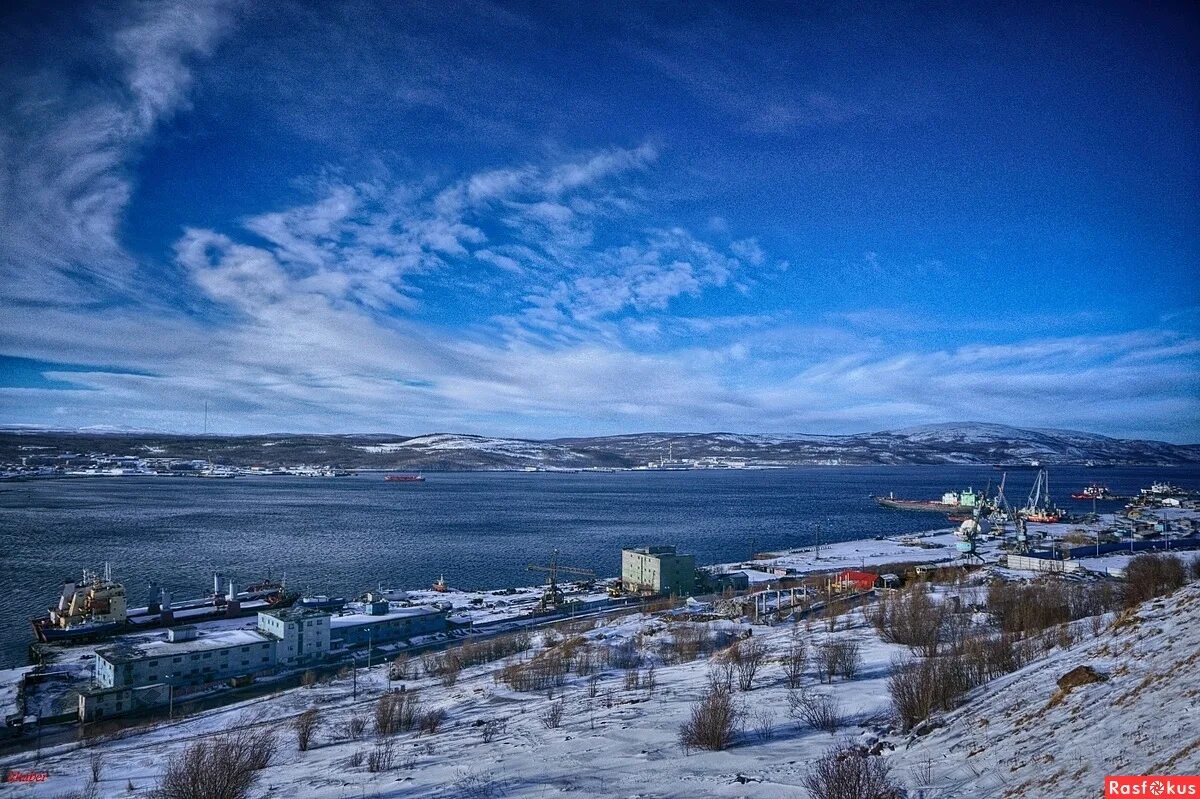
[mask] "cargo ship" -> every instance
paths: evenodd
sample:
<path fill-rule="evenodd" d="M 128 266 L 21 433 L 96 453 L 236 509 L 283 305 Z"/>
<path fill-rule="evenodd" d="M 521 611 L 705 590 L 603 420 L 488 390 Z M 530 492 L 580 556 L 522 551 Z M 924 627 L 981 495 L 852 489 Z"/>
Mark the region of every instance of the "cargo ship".
<path fill-rule="evenodd" d="M 409 483 L 424 482 L 426 478 L 420 474 L 403 473 L 398 474 L 390 474 L 384 477 L 386 482 L 405 483 Z"/>
<path fill-rule="evenodd" d="M 1063 519 L 1063 514 L 1053 503 L 1050 497 L 1048 471 L 1042 468 L 1038 473 L 1028 499 L 1026 506 L 1019 511 L 1019 515 L 1027 521 L 1045 523 L 1057 523 Z"/>
<path fill-rule="evenodd" d="M 83 570 L 82 581 L 64 581 L 56 606 L 48 609 L 47 615 L 30 620 L 36 639 L 44 643 L 79 643 L 103 639 L 117 634 L 180 624 L 188 624 L 215 619 L 250 616 L 260 611 L 290 606 L 299 598 L 299 593 L 286 590 L 283 583 L 268 579 L 250 586 L 245 591 L 236 591 L 231 579 L 224 594 L 220 588 L 220 575 L 214 575 L 213 594 L 182 601 L 173 601 L 168 590 L 152 585 L 151 589 L 157 600 L 146 607 L 128 608 L 124 585 L 112 579 L 110 566 L 106 563 L 103 575 L 89 570 Z"/>
<path fill-rule="evenodd" d="M 986 511 L 986 498 L 970 489 L 960 492 L 945 492 L 940 500 L 920 500 L 898 499 L 891 493 L 886 497 L 876 496 L 872 497 L 879 505 L 897 510 L 941 513 L 971 516 L 975 510 Z"/>

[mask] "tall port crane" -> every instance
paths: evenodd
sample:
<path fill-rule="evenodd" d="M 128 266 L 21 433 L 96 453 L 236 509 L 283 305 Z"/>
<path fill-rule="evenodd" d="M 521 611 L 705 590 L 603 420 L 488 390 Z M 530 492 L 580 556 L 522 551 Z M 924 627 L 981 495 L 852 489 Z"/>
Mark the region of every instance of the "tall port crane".
<path fill-rule="evenodd" d="M 559 550 L 555 548 L 552 553 L 549 565 L 527 564 L 528 571 L 542 572 L 547 574 L 547 587 L 541 599 L 541 607 L 545 609 L 560 606 L 564 601 L 563 593 L 558 586 L 558 577 L 559 573 L 595 578 L 595 572 L 590 569 L 558 565 Z"/>

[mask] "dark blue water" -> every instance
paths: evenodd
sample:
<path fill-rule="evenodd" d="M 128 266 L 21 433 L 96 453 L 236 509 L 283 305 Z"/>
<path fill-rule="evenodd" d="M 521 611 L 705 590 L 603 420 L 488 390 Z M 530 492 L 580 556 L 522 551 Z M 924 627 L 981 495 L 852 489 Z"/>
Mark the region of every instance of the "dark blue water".
<path fill-rule="evenodd" d="M 388 484 L 379 475 L 332 479 L 270 478 L 203 480 L 176 478 L 104 478 L 0 484 L 0 570 L 5 584 L 0 610 L 0 666 L 24 662 L 30 619 L 55 599 L 59 582 L 84 568 L 111 562 L 115 576 L 125 582 L 132 605 L 148 602 L 147 584 L 156 579 L 180 599 L 210 589 L 214 570 L 232 576 L 243 585 L 268 573 L 285 574 L 290 585 L 318 593 L 353 595 L 376 586 L 424 587 L 443 573 L 453 587 L 488 588 L 531 584 L 540 580 L 525 565 L 546 562 L 553 548 L 562 550 L 561 563 L 594 568 L 600 575 L 615 575 L 623 546 L 666 543 L 695 554 L 700 564 L 741 560 L 751 553 L 810 545 L 817 530 L 825 542 L 913 532 L 949 526 L 942 515 L 896 512 L 878 507 L 868 496 L 892 491 L 903 497 L 938 497 L 943 491 L 997 482 L 1001 473 L 987 467 L 867 467 L 776 470 L 558 474 L 546 473 L 433 473 L 424 484 Z M 1054 496 L 1064 506 L 1069 492 L 1098 479 L 1120 493 L 1131 493 L 1159 478 L 1200 489 L 1200 469 L 1059 469 L 1052 473 Z M 1024 501 L 1035 472 L 1009 473 L 1008 495 L 1015 505 Z"/>

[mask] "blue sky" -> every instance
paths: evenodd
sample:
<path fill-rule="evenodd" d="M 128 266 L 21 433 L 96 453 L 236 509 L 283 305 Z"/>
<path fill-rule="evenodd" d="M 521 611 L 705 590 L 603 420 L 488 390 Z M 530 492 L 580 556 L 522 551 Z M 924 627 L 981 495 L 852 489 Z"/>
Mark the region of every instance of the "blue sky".
<path fill-rule="evenodd" d="M 1200 233 L 1200 54 L 1196 5 L 1087 4 L 1018 10 L 955 4 L 895 5 L 467 3 L 243 4 L 215 2 L 7 5 L 0 21 L 0 223 L 0 423 L 75 427 L 107 425 L 185 432 L 200 428 L 205 401 L 218 432 L 449 430 L 538 437 L 651 430 L 838 433 L 968 419 L 1184 441 L 1200 441 Z"/>

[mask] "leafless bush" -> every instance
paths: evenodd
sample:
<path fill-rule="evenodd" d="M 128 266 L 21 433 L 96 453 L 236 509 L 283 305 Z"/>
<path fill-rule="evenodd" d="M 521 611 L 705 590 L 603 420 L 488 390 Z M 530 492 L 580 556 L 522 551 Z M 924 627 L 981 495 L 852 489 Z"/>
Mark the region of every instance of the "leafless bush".
<path fill-rule="evenodd" d="M 376 704 L 375 715 L 375 730 L 377 734 L 385 736 L 414 729 L 419 715 L 419 698 L 416 692 L 391 691 L 380 696 Z"/>
<path fill-rule="evenodd" d="M 761 641 L 753 639 L 738 642 L 731 646 L 728 652 L 728 657 L 735 669 L 739 688 L 743 691 L 752 691 L 754 679 L 766 655 L 766 647 Z"/>
<path fill-rule="evenodd" d="M 775 714 L 769 707 L 761 707 L 750 714 L 750 718 L 754 733 L 759 740 L 764 742 L 772 740 L 775 736 Z"/>
<path fill-rule="evenodd" d="M 541 715 L 540 720 L 543 725 L 546 729 L 556 729 L 561 726 L 564 713 L 565 702 L 560 700 L 555 702 L 551 702 L 545 712 Z"/>
<path fill-rule="evenodd" d="M 656 675 L 656 668 L 652 664 L 644 673 L 642 680 L 642 687 L 648 692 L 646 693 L 652 697 L 657 684 Z"/>
<path fill-rule="evenodd" d="M 592 675 L 598 668 L 598 659 L 592 646 L 583 646 L 576 651 L 572 659 L 572 663 L 575 674 L 582 677 Z"/>
<path fill-rule="evenodd" d="M 855 641 L 847 640 L 827 644 L 832 651 L 833 661 L 833 671 L 845 679 L 854 679 L 861 667 L 862 658 L 859 644 Z"/>
<path fill-rule="evenodd" d="M 600 676 L 597 673 L 589 678 L 586 684 L 586 693 L 589 698 L 594 698 L 598 695 L 600 680 Z"/>
<path fill-rule="evenodd" d="M 89 757 L 89 764 L 91 783 L 98 783 L 100 779 L 103 769 L 103 758 L 100 752 L 92 752 Z"/>
<path fill-rule="evenodd" d="M 396 751 L 392 738 L 377 742 L 367 757 L 367 771 L 371 773 L 377 773 L 391 771 L 395 766 Z"/>
<path fill-rule="evenodd" d="M 365 761 L 366 756 L 363 750 L 356 750 L 347 757 L 347 765 L 352 768 L 357 768 L 362 766 Z"/>
<path fill-rule="evenodd" d="M 314 687 L 318 681 L 318 674 L 313 670 L 306 670 L 303 674 L 301 680 L 302 687 L 310 688 Z"/>
<path fill-rule="evenodd" d="M 620 669 L 628 669 L 640 667 L 642 663 L 642 657 L 637 647 L 636 642 L 631 639 L 627 639 L 608 649 L 608 658 L 610 666 Z"/>
<path fill-rule="evenodd" d="M 790 643 L 788 650 L 784 655 L 782 661 L 787 687 L 793 689 L 800 687 L 807 660 L 806 644 L 802 638 L 795 636 Z"/>
<path fill-rule="evenodd" d="M 498 737 L 506 732 L 507 727 L 507 723 L 505 719 L 489 719 L 482 724 L 481 732 L 483 743 L 491 743 Z"/>
<path fill-rule="evenodd" d="M 361 738 L 366 726 L 366 720 L 360 716 L 356 715 L 352 715 L 345 723 L 343 728 L 346 737 L 351 740 L 357 740 Z"/>
<path fill-rule="evenodd" d="M 732 742 L 741 717 L 741 713 L 729 690 L 710 690 L 700 700 L 693 704 L 690 717 L 680 728 L 680 741 L 685 750 L 698 749 L 717 751 L 727 749 Z"/>
<path fill-rule="evenodd" d="M 812 799 L 898 799 L 904 795 L 903 790 L 891 780 L 889 767 L 881 758 L 869 756 L 851 746 L 832 749 L 810 766 L 802 781 Z"/>
<path fill-rule="evenodd" d="M 453 795 L 465 799 L 494 799 L 505 794 L 505 782 L 488 772 L 473 770 L 464 768 L 459 770 L 458 774 L 453 784 L 454 791 Z"/>
<path fill-rule="evenodd" d="M 641 675 L 639 669 L 627 669 L 624 675 L 624 690 L 631 691 L 639 689 L 641 685 Z"/>
<path fill-rule="evenodd" d="M 276 739 L 272 733 L 262 734 L 250 729 L 241 729 L 229 735 L 197 741 L 181 752 L 168 758 L 165 772 L 159 785 L 150 795 L 155 799 L 242 799 L 248 796 L 259 777 L 259 772 L 268 766 L 276 750 Z"/>
<path fill-rule="evenodd" d="M 909 646 L 913 651 L 929 656 L 936 654 L 945 617 L 945 609 L 942 604 L 934 603 L 922 585 L 915 584 L 901 592 L 886 594 L 881 598 L 874 611 L 868 614 L 870 620 L 878 630 L 884 641 Z"/>
<path fill-rule="evenodd" d="M 292 721 L 292 728 L 296 736 L 298 750 L 303 752 L 308 750 L 319 725 L 319 711 L 315 708 L 309 708 L 303 712 Z"/>
<path fill-rule="evenodd" d="M 482 641 L 466 642 L 457 649 L 456 654 L 460 667 L 468 667 L 496 661 L 528 650 L 532 643 L 532 637 L 528 631 L 520 631 L 511 634 L 487 639 Z"/>
<path fill-rule="evenodd" d="M 1034 634 L 1055 626 L 1083 618 L 1102 614 L 1117 607 L 1120 599 L 1107 582 L 1089 583 L 1068 582 L 1060 579 L 1046 579 L 1025 584 L 996 581 L 989 586 L 987 597 L 988 607 L 1002 632 L 1026 635 Z"/>
<path fill-rule="evenodd" d="M 449 687 L 455 685 L 463 667 L 463 662 L 457 650 L 449 650 L 439 653 L 428 653 L 422 657 L 422 665 L 427 675 L 438 677 L 443 686 Z"/>
<path fill-rule="evenodd" d="M 893 674 L 889 677 L 888 686 L 896 713 L 906 730 L 926 718 L 935 710 L 949 710 L 956 706 L 960 698 L 977 684 L 973 679 L 972 669 L 966 657 L 959 655 L 946 655 L 940 657 L 897 661 L 893 666 Z"/>
<path fill-rule="evenodd" d="M 418 726 L 421 732 L 435 735 L 447 716 L 446 711 L 441 708 L 436 708 L 421 713 L 418 719 Z"/>
<path fill-rule="evenodd" d="M 1126 580 L 1124 598 L 1126 606 L 1132 606 L 1156 597 L 1168 594 L 1183 586 L 1187 581 L 1187 570 L 1181 559 L 1173 555 L 1153 555 L 1145 554 L 1132 558 L 1125 570 Z"/>
<path fill-rule="evenodd" d="M 818 730 L 833 733 L 843 726 L 845 721 L 840 703 L 835 697 L 825 694 L 816 694 L 803 689 L 788 691 L 789 715 L 801 723 Z"/>
<path fill-rule="evenodd" d="M 410 679 L 413 675 L 414 665 L 407 655 L 398 655 L 391 663 L 389 667 L 389 679 L 393 681 L 398 681 Z"/>
<path fill-rule="evenodd" d="M 558 650 L 546 650 L 527 663 L 513 663 L 498 671 L 494 678 L 497 682 L 504 682 L 514 690 L 525 692 L 534 691 L 544 691 L 563 685 L 571 663 Z"/>
<path fill-rule="evenodd" d="M 727 692 L 732 691 L 735 666 L 729 659 L 719 658 L 710 665 L 707 677 L 710 692 Z"/>

